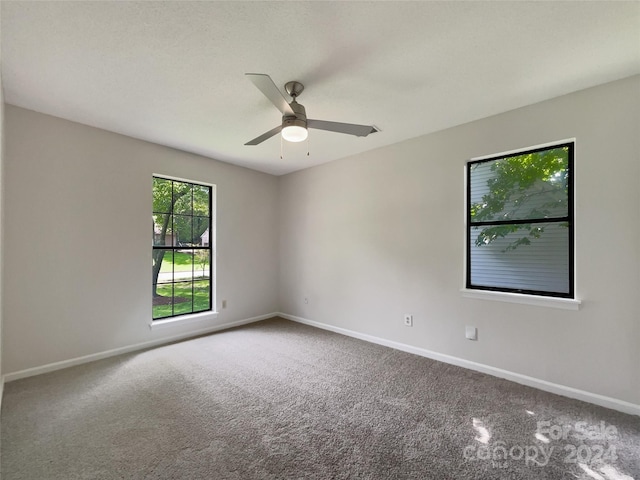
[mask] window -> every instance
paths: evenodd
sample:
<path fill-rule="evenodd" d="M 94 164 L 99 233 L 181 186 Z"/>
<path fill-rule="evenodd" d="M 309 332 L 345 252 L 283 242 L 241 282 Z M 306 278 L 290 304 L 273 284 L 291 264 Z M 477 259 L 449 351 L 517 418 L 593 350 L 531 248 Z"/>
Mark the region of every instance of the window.
<path fill-rule="evenodd" d="M 486 290 L 568 298 L 574 298 L 574 256 L 573 173 L 574 143 L 568 142 L 475 160 L 467 162 L 467 254 L 466 285 L 468 289 Z"/>
<path fill-rule="evenodd" d="M 213 301 L 213 263 L 212 248 L 215 238 L 212 221 L 213 187 L 179 180 L 153 176 L 153 210 L 152 255 L 153 259 L 152 272 L 153 299 L 152 316 L 153 320 L 212 310 Z"/>

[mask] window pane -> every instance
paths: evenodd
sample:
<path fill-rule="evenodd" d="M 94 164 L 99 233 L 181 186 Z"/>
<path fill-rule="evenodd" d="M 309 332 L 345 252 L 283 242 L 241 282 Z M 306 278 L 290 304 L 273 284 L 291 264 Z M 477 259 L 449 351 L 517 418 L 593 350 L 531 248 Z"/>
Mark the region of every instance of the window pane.
<path fill-rule="evenodd" d="M 211 188 L 206 186 L 198 185 L 193 185 L 193 214 L 196 215 L 208 217 L 210 216 L 209 208 L 210 198 L 210 194 Z"/>
<path fill-rule="evenodd" d="M 194 278 L 210 278 L 210 250 L 195 250 L 193 259 L 194 261 Z"/>
<path fill-rule="evenodd" d="M 194 312 L 209 310 L 211 308 L 210 297 L 210 281 L 194 281 Z"/>
<path fill-rule="evenodd" d="M 193 282 L 176 282 L 174 285 L 174 315 L 189 313 L 193 312 L 193 296 L 192 292 Z"/>
<path fill-rule="evenodd" d="M 191 249 L 180 249 L 174 251 L 174 281 L 192 281 L 193 277 L 194 263 L 194 251 Z"/>
<path fill-rule="evenodd" d="M 193 212 L 193 185 L 188 183 L 173 181 L 173 187 L 174 213 L 184 215 L 191 215 Z"/>
<path fill-rule="evenodd" d="M 193 237 L 194 245 L 208 246 L 209 236 L 209 217 L 194 216 L 193 219 Z M 206 245 L 202 242 L 206 240 Z"/>
<path fill-rule="evenodd" d="M 174 246 L 191 246 L 193 242 L 192 216 L 174 215 L 173 223 L 174 238 L 173 236 Z M 198 237 L 198 245 L 200 239 Z"/>
<path fill-rule="evenodd" d="M 470 253 L 471 259 L 470 271 L 471 287 L 494 287 L 507 289 L 530 290 L 543 292 L 570 293 L 569 277 L 569 228 L 563 223 L 539 223 L 530 225 L 508 225 L 477 227 L 471 229 Z M 494 238 L 490 242 L 486 243 L 486 238 Z M 506 234 L 503 238 L 499 233 Z M 491 230 L 497 228 L 503 231 Z"/>
<path fill-rule="evenodd" d="M 568 213 L 568 147 L 562 147 L 476 163 L 472 164 L 470 170 L 470 213 L 472 222 L 559 218 L 567 217 Z"/>
<path fill-rule="evenodd" d="M 156 319 L 173 316 L 173 284 L 168 284 L 153 286 L 156 293 L 153 297 L 153 319 Z"/>
<path fill-rule="evenodd" d="M 171 213 L 172 197 L 172 181 L 170 180 L 154 177 L 153 180 L 153 213 Z"/>
<path fill-rule="evenodd" d="M 153 283 L 157 283 L 160 284 L 173 282 L 173 259 L 174 255 L 173 250 L 167 249 L 154 249 L 152 254 L 153 262 Z M 156 269 L 159 261 L 160 265 L 156 278 Z"/>
<path fill-rule="evenodd" d="M 170 246 L 173 244 L 172 225 L 172 216 L 169 214 L 153 214 L 153 245 L 158 246 Z"/>

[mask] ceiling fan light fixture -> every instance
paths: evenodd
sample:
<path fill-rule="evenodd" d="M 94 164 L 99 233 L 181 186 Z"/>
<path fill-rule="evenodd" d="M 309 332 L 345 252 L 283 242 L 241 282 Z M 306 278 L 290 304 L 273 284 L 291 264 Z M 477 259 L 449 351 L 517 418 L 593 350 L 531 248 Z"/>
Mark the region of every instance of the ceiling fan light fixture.
<path fill-rule="evenodd" d="M 293 125 L 289 125 L 282 129 L 282 138 L 287 141 L 292 142 L 301 142 L 307 139 L 308 133 L 307 129 L 305 127 Z"/>

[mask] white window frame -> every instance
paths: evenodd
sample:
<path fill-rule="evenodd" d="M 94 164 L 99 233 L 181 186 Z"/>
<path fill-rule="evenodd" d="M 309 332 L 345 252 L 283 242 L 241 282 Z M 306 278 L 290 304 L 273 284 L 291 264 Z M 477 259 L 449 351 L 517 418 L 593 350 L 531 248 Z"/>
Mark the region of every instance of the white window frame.
<path fill-rule="evenodd" d="M 468 164 L 477 161 L 516 154 L 538 149 L 549 148 L 568 143 L 573 143 L 573 163 L 571 172 L 573 185 L 573 218 L 575 223 L 576 213 L 575 209 L 576 185 L 575 179 L 577 143 L 575 137 L 561 140 L 472 158 L 465 161 L 463 166 L 464 176 L 464 192 L 463 215 L 464 232 L 463 239 L 463 272 L 461 293 L 463 297 L 477 299 L 538 306 L 572 310 L 578 310 L 583 301 L 577 298 L 578 289 L 576 236 L 574 224 L 573 249 L 573 287 L 574 297 L 570 298 L 499 291 L 467 288 L 468 260 L 467 251 L 468 247 L 467 234 L 469 228 L 467 211 L 469 206 L 468 189 Z"/>
<path fill-rule="evenodd" d="M 152 173 L 151 180 L 151 186 L 153 189 L 153 179 L 157 177 L 169 180 L 194 184 L 210 187 L 211 191 L 210 207 L 211 225 L 209 234 L 211 273 L 211 310 L 158 319 L 156 321 L 151 317 L 149 324 L 150 329 L 154 329 L 178 326 L 182 326 L 186 324 L 201 324 L 208 323 L 218 317 L 217 304 L 217 279 L 216 268 L 217 252 L 216 248 L 217 216 L 217 197 L 216 184 L 168 175 L 161 173 Z M 149 257 L 153 254 L 150 250 Z M 148 262 L 151 263 L 151 257 Z"/>

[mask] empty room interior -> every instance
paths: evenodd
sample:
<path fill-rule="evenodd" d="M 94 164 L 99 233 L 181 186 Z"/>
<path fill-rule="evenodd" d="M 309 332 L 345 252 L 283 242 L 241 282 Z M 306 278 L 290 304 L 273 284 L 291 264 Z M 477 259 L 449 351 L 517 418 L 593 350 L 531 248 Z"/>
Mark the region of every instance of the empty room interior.
<path fill-rule="evenodd" d="M 540 479 L 640 480 L 640 2 L 604 2 L 272 2 L 67 2 L 0 1 L 0 390 L 1 474 L 3 479 Z"/>

